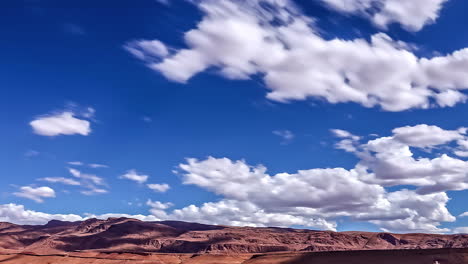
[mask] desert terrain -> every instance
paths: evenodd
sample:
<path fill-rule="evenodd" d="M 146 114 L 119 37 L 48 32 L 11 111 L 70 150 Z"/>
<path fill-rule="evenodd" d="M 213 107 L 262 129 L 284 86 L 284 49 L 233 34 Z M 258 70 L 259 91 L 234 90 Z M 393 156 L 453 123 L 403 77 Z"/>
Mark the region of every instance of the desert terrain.
<path fill-rule="evenodd" d="M 214 264 L 257 264 L 343 263 L 374 263 L 449 264 L 468 263 L 468 235 L 403 234 L 361 232 L 342 232 L 322 231 L 282 228 L 265 228 L 218 226 L 173 221 L 147 222 L 125 218 L 111 218 L 106 220 L 90 219 L 80 222 L 51 221 L 45 225 L 17 225 L 9 223 L 0 223 L 0 263 L 35 263 L 39 264 L 54 263 L 72 264 L 77 263 L 120 263 L 189 264 L 193 263 Z"/>

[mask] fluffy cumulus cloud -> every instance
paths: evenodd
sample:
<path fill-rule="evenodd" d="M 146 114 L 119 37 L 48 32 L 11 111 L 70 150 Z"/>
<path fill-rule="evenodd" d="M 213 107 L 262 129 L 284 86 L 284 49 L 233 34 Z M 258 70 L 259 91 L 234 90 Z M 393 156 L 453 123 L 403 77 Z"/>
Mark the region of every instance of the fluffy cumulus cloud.
<path fill-rule="evenodd" d="M 196 2 L 204 16 L 195 28 L 185 33 L 184 38 L 187 48 L 170 48 L 156 40 L 137 40 L 127 45 L 127 49 L 134 55 L 145 62 L 147 66 L 173 81 L 185 83 L 193 76 L 209 69 L 215 69 L 225 78 L 238 80 L 260 75 L 269 90 L 266 98 L 279 102 L 317 98 L 332 103 L 354 102 L 367 107 L 378 106 L 387 111 L 401 111 L 414 108 L 449 107 L 466 100 L 466 96 L 459 91 L 468 87 L 468 78 L 465 73 L 468 66 L 468 49 L 463 49 L 448 55 L 429 58 L 420 58 L 414 54 L 410 45 L 393 39 L 382 33 L 371 36 L 369 40 L 359 38 L 348 40 L 336 38 L 327 40 L 321 36 L 312 19 L 305 16 L 291 1 L 263 0 L 237 1 L 222 0 L 204 0 Z M 385 0 L 382 9 L 376 19 L 385 25 L 402 10 L 410 10 L 412 19 L 420 13 L 431 13 L 425 9 L 436 10 L 442 1 L 412 1 Z M 346 9 L 360 9 L 375 1 L 345 1 L 355 3 L 359 7 L 339 1 L 334 1 L 336 6 L 341 6 Z"/>
<path fill-rule="evenodd" d="M 439 145 L 459 139 L 463 139 L 466 132 L 466 128 L 461 128 L 458 130 L 453 130 L 453 131 L 441 129 L 440 127 L 422 124 L 415 126 L 409 126 L 397 128 L 393 130 L 394 135 L 395 139 L 401 142 L 410 146 L 422 148 L 426 147 L 430 147 Z"/>
<path fill-rule="evenodd" d="M 363 167 L 372 172 L 362 177 L 365 181 L 379 184 L 384 186 L 412 185 L 417 187 L 416 191 L 421 194 L 427 194 L 439 192 L 464 190 L 468 188 L 468 163 L 461 159 L 452 156 L 450 152 L 456 153 L 460 148 L 464 148 L 464 146 L 456 146 L 458 142 L 464 142 L 466 129 L 462 128 L 455 130 L 445 130 L 435 126 L 418 125 L 411 127 L 403 127 L 394 129 L 392 136 L 383 137 L 371 140 L 363 144 L 355 143 L 357 147 L 353 152 L 361 159 L 358 165 Z M 414 150 L 423 150 L 429 148 L 437 148 L 441 151 L 447 151 L 437 155 L 415 156 Z M 455 148 L 449 144 L 455 141 Z"/>
<path fill-rule="evenodd" d="M 141 184 L 147 181 L 149 177 L 148 175 L 138 174 L 138 172 L 137 171 L 132 169 L 132 170 L 127 171 L 127 172 L 119 177 L 119 178 L 123 179 L 127 179 Z"/>
<path fill-rule="evenodd" d="M 222 200 L 218 202 L 211 202 L 205 203 L 201 206 L 190 205 L 181 209 L 174 210 L 170 213 L 167 213 L 163 210 L 154 208 L 150 211 L 159 218 L 164 219 L 178 219 L 201 223 L 206 223 L 222 225 L 247 226 L 288 226 L 299 225 L 328 230 L 336 230 L 336 223 L 326 221 L 322 218 L 315 218 L 312 216 L 308 216 L 303 213 L 285 212 L 270 212 L 248 201 L 226 200 Z"/>
<path fill-rule="evenodd" d="M 57 220 L 68 221 L 77 221 L 82 220 L 82 216 L 71 214 L 49 214 L 35 211 L 31 210 L 26 210 L 23 205 L 11 204 L 4 204 L 0 206 L 0 222 L 9 222 L 17 224 L 28 224 L 33 225 L 40 224 L 44 224 L 53 219 Z"/>
<path fill-rule="evenodd" d="M 412 31 L 419 31 L 427 24 L 435 22 L 438 17 L 444 3 L 449 0 L 413 0 L 409 1 L 393 0 L 320 0 L 336 10 L 347 13 L 355 13 L 367 17 L 376 25 L 382 28 L 386 28 L 390 23 L 399 23 L 406 29 Z"/>
<path fill-rule="evenodd" d="M 209 157 L 202 160 L 190 158 L 178 166 L 177 172 L 184 184 L 196 186 L 217 195 L 219 200 L 177 208 L 171 203 L 148 200 L 147 204 L 150 208 L 150 215 L 105 214 L 101 215 L 86 214 L 83 216 L 51 215 L 25 210 L 19 205 L 0 205 L 0 218 L 20 222 L 32 221 L 39 222 L 49 219 L 84 219 L 88 217 L 105 218 L 115 216 L 126 216 L 151 221 L 171 219 L 216 224 L 250 226 L 304 226 L 317 229 L 336 230 L 339 226 L 340 219 L 346 218 L 359 222 L 368 222 L 374 224 L 384 231 L 401 232 L 465 233 L 464 226 L 451 230 L 440 226 L 446 222 L 454 222 L 456 219 L 446 207 L 449 200 L 448 191 L 468 190 L 468 161 L 456 157 L 456 152 L 466 147 L 468 139 L 465 128 L 447 130 L 436 126 L 422 125 L 394 128 L 389 135 L 379 137 L 357 136 L 345 130 L 335 129 L 331 131 L 338 141 L 346 141 L 346 149 L 342 143 L 334 145 L 356 156 L 358 160 L 353 168 L 316 168 L 272 174 L 262 165 L 250 165 L 246 161 Z M 14 195 L 28 198 L 40 202 L 43 198 L 55 196 L 54 191 L 47 187 L 34 188 L 26 186 Z M 93 175 L 85 174 L 75 169 L 70 169 L 70 173 L 82 184 L 90 184 L 89 191 L 105 185 L 103 179 Z M 149 188 L 162 192 L 170 188 L 164 184 L 147 184 Z M 49 182 L 65 183 L 67 178 L 49 178 Z M 15 216 L 14 209 L 23 217 Z M 458 217 L 466 217 L 468 213 L 463 213 Z M 147 181 L 136 177 L 142 183 Z"/>
<path fill-rule="evenodd" d="M 73 135 L 76 134 L 86 136 L 91 133 L 91 129 L 89 121 L 77 118 L 75 114 L 71 112 L 66 111 L 66 112 L 50 115 L 38 117 L 38 118 L 30 122 L 30 124 L 33 129 L 34 133 L 44 136 Z"/>
<path fill-rule="evenodd" d="M 45 224 L 50 220 L 73 221 L 82 221 L 91 218 L 106 219 L 112 217 L 125 217 L 138 219 L 144 221 L 156 221 L 161 220 L 153 215 L 137 215 L 123 214 L 111 213 L 98 215 L 92 214 L 84 214 L 83 216 L 74 214 L 51 214 L 30 210 L 25 209 L 23 205 L 14 204 L 4 204 L 0 205 L 0 222 L 8 222 L 18 224 L 40 225 Z"/>
<path fill-rule="evenodd" d="M 266 167 L 261 165 L 251 166 L 246 161 L 209 157 L 205 161 L 191 158 L 178 167 L 184 184 L 194 185 L 221 196 L 221 200 L 169 210 L 169 206 L 159 203 L 149 202 L 151 213 L 161 219 L 176 219 L 217 224 L 263 226 L 282 226 L 301 225 L 313 228 L 335 230 L 340 218 L 346 217 L 354 221 L 371 222 L 385 231 L 404 232 L 435 232 L 442 233 L 454 231 L 449 229 L 440 227 L 443 222 L 453 222 L 457 219 L 450 213 L 446 206 L 450 199 L 446 191 L 468 190 L 468 162 L 452 156 L 453 152 L 462 146 L 458 143 L 466 141 L 465 128 L 449 130 L 423 124 L 396 128 L 390 136 L 369 139 L 354 135 L 347 131 L 337 129 L 330 131 L 342 141 L 347 141 L 352 148 L 342 148 L 358 157 L 358 161 L 353 169 L 335 168 L 317 168 L 288 173 L 269 174 Z"/>
<path fill-rule="evenodd" d="M 52 188 L 45 186 L 39 187 L 23 186 L 18 189 L 20 190 L 12 194 L 16 195 L 14 196 L 30 199 L 36 202 L 41 203 L 42 203 L 44 198 L 54 198 L 55 196 L 55 192 Z"/>

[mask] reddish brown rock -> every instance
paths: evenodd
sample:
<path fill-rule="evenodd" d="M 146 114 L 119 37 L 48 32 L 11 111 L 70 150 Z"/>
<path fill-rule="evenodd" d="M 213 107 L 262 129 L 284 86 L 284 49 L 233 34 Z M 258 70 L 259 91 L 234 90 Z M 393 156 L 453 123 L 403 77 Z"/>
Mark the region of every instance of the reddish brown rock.
<path fill-rule="evenodd" d="M 41 226 L 23 226 L 6 223 L 0 223 L 0 249 L 4 252 L 30 252 L 36 254 L 61 254 L 69 252 L 134 253 L 182 253 L 203 254 L 207 253 L 216 254 L 245 254 L 275 252 L 313 252 L 363 250 L 429 249 L 452 248 L 468 248 L 468 235 L 405 234 L 378 233 L 364 232 L 339 232 L 304 230 L 281 228 L 262 228 L 217 226 L 173 221 L 151 222 L 143 222 L 138 220 L 125 218 L 111 218 L 107 220 L 90 219 L 80 222 L 64 222 L 55 220 Z"/>

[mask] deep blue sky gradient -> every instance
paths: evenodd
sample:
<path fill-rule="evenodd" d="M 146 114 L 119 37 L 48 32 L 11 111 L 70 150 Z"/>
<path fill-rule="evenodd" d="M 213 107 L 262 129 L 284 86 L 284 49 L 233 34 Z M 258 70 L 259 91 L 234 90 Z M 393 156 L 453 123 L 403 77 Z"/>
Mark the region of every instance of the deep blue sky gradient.
<path fill-rule="evenodd" d="M 359 135 L 378 134 L 387 136 L 394 127 L 424 123 L 452 129 L 467 125 L 468 104 L 460 104 L 452 108 L 407 111 L 394 113 L 352 104 L 331 104 L 315 100 L 282 104 L 265 100 L 267 89 L 259 80 L 229 81 L 211 72 L 196 75 L 187 85 L 171 82 L 149 69 L 123 49 L 124 43 L 137 39 L 157 39 L 176 47 L 184 47 L 182 37 L 184 32 L 194 27 L 201 16 L 196 7 L 184 1 L 173 1 L 168 7 L 152 0 L 124 1 L 40 1 L 7 1 L 0 2 L 0 203 L 20 203 L 30 209 L 51 213 L 147 213 L 148 207 L 129 206 L 127 202 L 145 201 L 149 199 L 172 202 L 178 207 L 219 199 L 215 195 L 196 187 L 183 185 L 180 178 L 171 171 L 187 157 L 204 158 L 208 156 L 244 159 L 250 164 L 264 164 L 271 173 L 294 172 L 300 169 L 335 167 L 353 168 L 357 158 L 332 147 L 335 141 L 329 131 L 330 127 L 344 129 Z M 421 47 L 415 54 L 431 57 L 436 51 L 444 54 L 468 46 L 468 37 L 466 33 L 468 2 L 461 0 L 451 0 L 445 6 L 436 24 L 428 26 L 418 33 L 408 33 L 395 24 L 387 33 L 397 39 L 414 43 Z M 111 188 L 109 194 L 98 196 L 84 196 L 75 191 L 64 193 L 56 186 L 58 199 L 49 199 L 42 204 L 10 195 L 19 186 L 42 183 L 35 180 L 42 177 L 68 177 L 67 162 L 77 160 L 90 163 L 106 163 L 110 168 L 84 170 L 105 178 Z M 63 110 L 70 102 L 97 109 L 90 136 L 60 136 L 51 138 L 33 134 L 28 123 L 37 116 Z M 297 1 L 307 14 L 316 17 L 325 37 L 355 38 L 360 36 L 366 38 L 377 31 L 367 20 L 353 16 L 337 15 L 310 1 Z M 168 193 L 158 194 L 117 177 L 132 167 L 151 176 L 151 181 L 169 183 L 172 188 Z M 452 199 L 447 206 L 455 216 L 467 210 L 465 203 L 468 192 L 449 192 Z M 272 130 L 291 130 L 296 136 L 290 145 L 282 145 L 279 136 L 273 135 Z M 375 230 L 371 225 L 343 221 L 340 230 L 360 229 Z M 24 156 L 28 150 L 39 151 L 39 155 L 32 157 Z M 468 226 L 468 219 L 459 219 L 456 226 Z M 70 32 L 74 25 L 78 26 L 84 32 Z M 149 123 L 141 119 L 149 116 L 153 121 Z"/>

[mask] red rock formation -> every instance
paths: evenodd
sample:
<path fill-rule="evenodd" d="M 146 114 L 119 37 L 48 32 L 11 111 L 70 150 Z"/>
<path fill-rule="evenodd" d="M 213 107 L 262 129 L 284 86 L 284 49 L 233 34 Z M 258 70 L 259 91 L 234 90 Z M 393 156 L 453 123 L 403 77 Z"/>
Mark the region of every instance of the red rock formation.
<path fill-rule="evenodd" d="M 304 230 L 276 228 L 263 228 L 216 226 L 173 221 L 151 222 L 143 222 L 135 219 L 119 218 L 111 218 L 107 220 L 90 219 L 80 222 L 63 222 L 54 220 L 45 225 L 39 226 L 23 226 L 6 223 L 0 223 L 0 248 L 5 252 L 31 252 L 45 254 L 57 254 L 67 252 L 121 252 L 144 253 L 156 252 L 165 253 L 192 253 L 196 254 L 209 253 L 258 253 L 291 251 L 300 252 L 342 251 L 353 250 L 373 250 L 459 248 L 468 248 L 468 235 L 403 234 L 360 232 L 339 232 Z"/>

